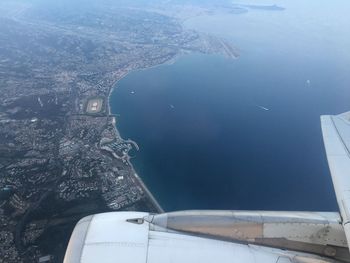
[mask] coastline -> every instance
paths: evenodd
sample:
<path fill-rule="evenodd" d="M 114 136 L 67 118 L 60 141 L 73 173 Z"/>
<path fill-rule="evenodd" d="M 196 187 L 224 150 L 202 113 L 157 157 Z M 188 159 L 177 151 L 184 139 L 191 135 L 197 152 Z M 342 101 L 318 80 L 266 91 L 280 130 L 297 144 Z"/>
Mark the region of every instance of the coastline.
<path fill-rule="evenodd" d="M 202 54 L 204 52 L 199 52 L 181 50 L 171 58 L 167 60 L 162 63 L 157 64 L 135 69 L 128 69 L 123 72 L 113 84 L 110 88 L 107 98 L 108 102 L 108 116 L 113 118 L 112 122 L 114 127 L 113 128 L 117 136 L 124 140 L 125 140 L 122 136 L 117 128 L 117 123 L 114 115 L 111 111 L 111 105 L 110 101 L 111 95 L 115 89 L 119 81 L 126 77 L 128 75 L 133 72 L 142 71 L 162 66 L 174 64 L 177 60 L 184 56 L 197 53 Z M 130 161 L 129 154 L 128 156 L 128 163 L 132 170 L 134 177 L 139 185 L 144 190 L 146 195 L 150 200 L 158 212 L 159 213 L 164 213 L 164 210 L 158 202 L 140 176 L 137 174 L 133 164 Z M 235 56 L 230 59 L 236 59 L 240 56 Z M 226 55 L 220 54 L 224 56 Z M 129 138 L 126 140 L 130 140 Z M 206 54 L 209 55 L 209 53 Z"/>
<path fill-rule="evenodd" d="M 142 70 L 146 70 L 157 67 L 167 65 L 171 65 L 175 63 L 180 57 L 187 54 L 186 52 L 180 52 L 170 59 L 162 63 L 154 65 L 147 67 L 137 69 L 133 69 L 125 72 L 121 74 L 121 76 L 113 83 L 112 87 L 110 87 L 108 95 L 106 99 L 108 100 L 107 107 L 107 109 L 108 117 L 114 114 L 111 111 L 110 99 L 112 94 L 116 87 L 118 82 L 124 78 L 129 74 L 135 71 Z M 163 209 L 146 185 L 140 176 L 137 174 L 133 164 L 128 159 L 128 163 L 132 169 L 133 175 L 137 182 L 145 192 L 146 195 L 152 203 L 152 204 L 156 209 L 158 213 L 164 213 Z M 117 117 L 113 116 L 112 116 L 113 120 L 112 122 L 113 124 L 113 128 L 117 136 L 118 136 L 122 139 L 125 140 L 121 135 L 117 128 L 115 118 Z"/>
<path fill-rule="evenodd" d="M 137 175 L 134 167 L 132 163 L 128 160 L 128 164 L 129 164 L 132 170 L 133 175 L 137 182 L 145 192 L 146 196 L 149 198 L 152 203 L 152 204 L 156 209 L 158 213 L 164 213 L 164 211 L 163 209 L 153 195 L 149 190 L 141 178 Z M 113 86 L 110 90 L 109 94 L 107 98 L 108 100 L 108 116 L 112 115 L 111 114 L 110 104 L 109 102 L 111 94 L 112 93 L 117 82 L 127 75 L 128 74 L 124 74 L 119 80 L 115 82 Z M 116 126 L 115 116 L 113 116 L 113 128 L 117 135 L 124 140 L 118 130 Z"/>

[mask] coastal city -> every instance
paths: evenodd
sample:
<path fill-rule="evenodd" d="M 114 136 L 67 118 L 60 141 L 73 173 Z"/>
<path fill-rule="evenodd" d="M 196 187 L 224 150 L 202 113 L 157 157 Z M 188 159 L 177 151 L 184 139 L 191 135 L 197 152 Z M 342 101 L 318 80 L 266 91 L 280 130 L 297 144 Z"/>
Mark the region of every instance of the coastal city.
<path fill-rule="evenodd" d="M 230 58 L 237 58 L 238 52 L 228 41 L 182 28 L 179 17 L 174 17 L 164 9 L 151 11 L 119 6 L 107 6 L 96 4 L 89 6 L 81 5 L 68 8 L 53 4 L 41 5 L 31 4 L 26 1 L 6 1 L 0 2 L 0 84 L 1 88 L 0 109 L 0 262 L 61 262 L 72 230 L 77 221 L 85 215 L 101 212 L 120 210 L 138 210 L 161 213 L 161 208 L 135 171 L 130 160 L 129 152 L 138 150 L 137 142 L 122 138 L 116 128 L 119 119 L 109 111 L 109 96 L 113 88 L 118 87 L 117 81 L 133 70 L 146 68 L 165 63 L 169 63 L 181 55 L 193 52 L 221 54 Z M 186 9 L 178 13 L 187 14 Z"/>

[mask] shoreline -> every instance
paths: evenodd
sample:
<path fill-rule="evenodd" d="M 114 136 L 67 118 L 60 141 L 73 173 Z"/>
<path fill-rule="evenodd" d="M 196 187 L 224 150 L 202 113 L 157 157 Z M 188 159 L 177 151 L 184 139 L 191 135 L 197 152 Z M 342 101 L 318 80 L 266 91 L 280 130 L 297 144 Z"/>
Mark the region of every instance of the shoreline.
<path fill-rule="evenodd" d="M 159 213 L 164 213 L 164 211 L 156 199 L 147 187 L 145 183 L 143 181 L 137 174 L 133 164 L 129 161 L 130 159 L 128 154 L 128 164 L 130 165 L 134 177 L 142 188 L 146 194 L 146 195 L 150 200 L 157 211 Z M 115 82 L 113 86 L 110 90 L 108 97 L 107 96 L 108 102 L 108 118 L 111 114 L 111 110 L 110 103 L 109 104 L 111 93 L 112 93 L 117 82 L 126 76 L 128 74 L 124 74 L 119 80 Z M 117 128 L 115 118 L 117 117 L 113 116 L 113 128 L 116 133 L 120 138 L 124 140 Z"/>
<path fill-rule="evenodd" d="M 173 57 L 159 64 L 149 66 L 142 68 L 127 70 L 121 74 L 118 78 L 112 85 L 109 90 L 107 98 L 108 102 L 108 110 L 107 112 L 109 117 L 113 116 L 113 128 L 116 133 L 121 139 L 126 140 L 131 140 L 130 138 L 126 139 L 123 138 L 117 127 L 117 123 L 116 119 L 115 114 L 111 112 L 111 106 L 110 99 L 113 92 L 117 86 L 118 82 L 124 78 L 131 73 L 141 71 L 152 69 L 161 66 L 172 65 L 178 61 L 182 57 L 187 55 L 196 54 L 204 54 L 201 52 L 187 52 L 182 50 Z M 137 182 L 142 188 L 145 192 L 147 196 L 151 201 L 153 205 L 159 213 L 164 213 L 164 210 L 158 202 L 140 176 L 137 174 L 133 164 L 132 164 L 130 160 L 130 156 L 128 154 L 128 163 L 132 169 L 133 175 Z M 222 55 L 221 53 L 216 55 Z M 209 53 L 205 55 L 210 55 Z"/>
<path fill-rule="evenodd" d="M 114 82 L 112 86 L 109 90 L 108 95 L 106 98 L 108 100 L 107 107 L 108 107 L 107 111 L 108 117 L 115 114 L 111 112 L 111 108 L 110 101 L 111 95 L 115 89 L 117 85 L 117 83 L 128 75 L 133 72 L 141 70 L 146 70 L 161 66 L 174 64 L 180 57 L 187 54 L 186 52 L 180 52 L 177 54 L 172 58 L 164 62 L 159 64 L 146 67 L 137 69 L 133 69 L 122 73 L 120 77 Z M 128 165 L 129 164 L 132 170 L 134 178 L 135 178 L 144 191 L 146 195 L 150 200 L 152 204 L 156 209 L 158 213 L 163 213 L 165 212 L 157 200 L 153 195 L 144 182 L 141 177 L 137 174 L 133 164 L 129 161 L 130 159 L 129 157 L 128 161 Z M 113 126 L 113 128 L 116 133 L 121 139 L 125 140 L 122 136 L 117 128 L 117 123 L 115 118 L 117 117 L 113 116 L 113 122 L 112 120 Z M 130 140 L 131 139 L 126 139 L 126 140 Z"/>
<path fill-rule="evenodd" d="M 121 74 L 109 89 L 108 95 L 106 98 L 108 101 L 108 113 L 107 111 L 108 117 L 115 115 L 111 111 L 111 106 L 110 99 L 113 92 L 117 86 L 118 82 L 124 78 L 128 75 L 133 72 L 141 71 L 155 68 L 160 66 L 171 65 L 177 62 L 180 58 L 184 56 L 198 53 L 199 54 L 203 54 L 210 55 L 210 53 L 200 52 L 202 51 L 179 50 L 174 56 L 167 60 L 161 63 L 144 67 L 133 69 L 127 69 L 121 73 Z M 146 194 L 151 201 L 153 205 L 158 211 L 160 214 L 165 212 L 156 199 L 143 181 L 141 177 L 137 174 L 135 169 L 133 165 L 130 160 L 130 156 L 128 154 L 128 163 L 131 168 L 135 178 Z M 219 41 L 221 45 L 224 49 L 224 53 L 218 52 L 212 52 L 215 54 L 223 56 L 227 56 L 231 59 L 238 59 L 239 55 L 238 51 L 234 50 L 233 51 L 233 47 L 229 48 L 229 46 L 224 41 L 224 40 L 218 37 L 214 37 Z M 117 128 L 117 123 L 116 118 L 117 117 L 113 116 L 113 128 L 117 136 L 124 140 L 126 140 L 122 136 Z M 182 21 L 181 26 L 184 27 L 184 21 Z M 126 141 L 131 139 L 127 138 Z"/>

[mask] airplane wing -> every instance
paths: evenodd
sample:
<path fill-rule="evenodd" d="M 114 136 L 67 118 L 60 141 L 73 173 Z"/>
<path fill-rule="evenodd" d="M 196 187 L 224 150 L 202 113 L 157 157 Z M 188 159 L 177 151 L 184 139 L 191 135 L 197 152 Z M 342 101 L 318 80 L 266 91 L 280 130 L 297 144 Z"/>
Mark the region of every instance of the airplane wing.
<path fill-rule="evenodd" d="M 338 204 L 342 218 L 342 222 L 349 245 L 350 240 L 350 112 L 349 112 L 334 116 L 327 115 L 325 116 L 321 116 L 321 124 L 325 147 L 330 170 Z"/>
<path fill-rule="evenodd" d="M 274 212 L 224 211 L 186 211 L 155 215 L 137 212 L 114 212 L 94 215 L 82 219 L 75 228 L 71 237 L 66 253 L 64 263 L 116 263 L 197 263 L 211 263 L 215 262 L 226 263 L 287 263 L 296 262 L 313 263 L 338 262 L 334 259 L 349 262 L 349 255 L 344 233 L 340 224 L 340 219 L 337 213 Z"/>

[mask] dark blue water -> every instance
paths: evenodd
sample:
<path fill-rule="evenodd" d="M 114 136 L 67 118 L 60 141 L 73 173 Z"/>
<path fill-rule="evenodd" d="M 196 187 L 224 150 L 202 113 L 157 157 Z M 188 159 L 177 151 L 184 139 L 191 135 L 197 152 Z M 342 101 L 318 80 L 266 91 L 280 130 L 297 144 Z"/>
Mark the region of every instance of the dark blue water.
<path fill-rule="evenodd" d="M 330 49 L 328 41 L 313 49 L 312 39 L 307 38 L 296 49 L 289 43 L 284 46 L 277 44 L 286 41 L 278 38 L 260 38 L 256 44 L 246 32 L 237 38 L 242 55 L 238 60 L 230 60 L 219 56 L 194 54 L 181 58 L 174 64 L 132 73 L 119 82 L 111 97 L 112 112 L 120 115 L 116 124 L 123 137 L 137 141 L 141 149 L 133 160 L 136 169 L 165 210 L 194 209 L 250 209 L 283 210 L 337 210 L 336 204 L 323 146 L 319 118 L 320 114 L 335 114 L 350 110 L 350 81 L 348 60 L 339 54 L 324 52 Z M 323 50 L 322 45 L 329 47 Z"/>

